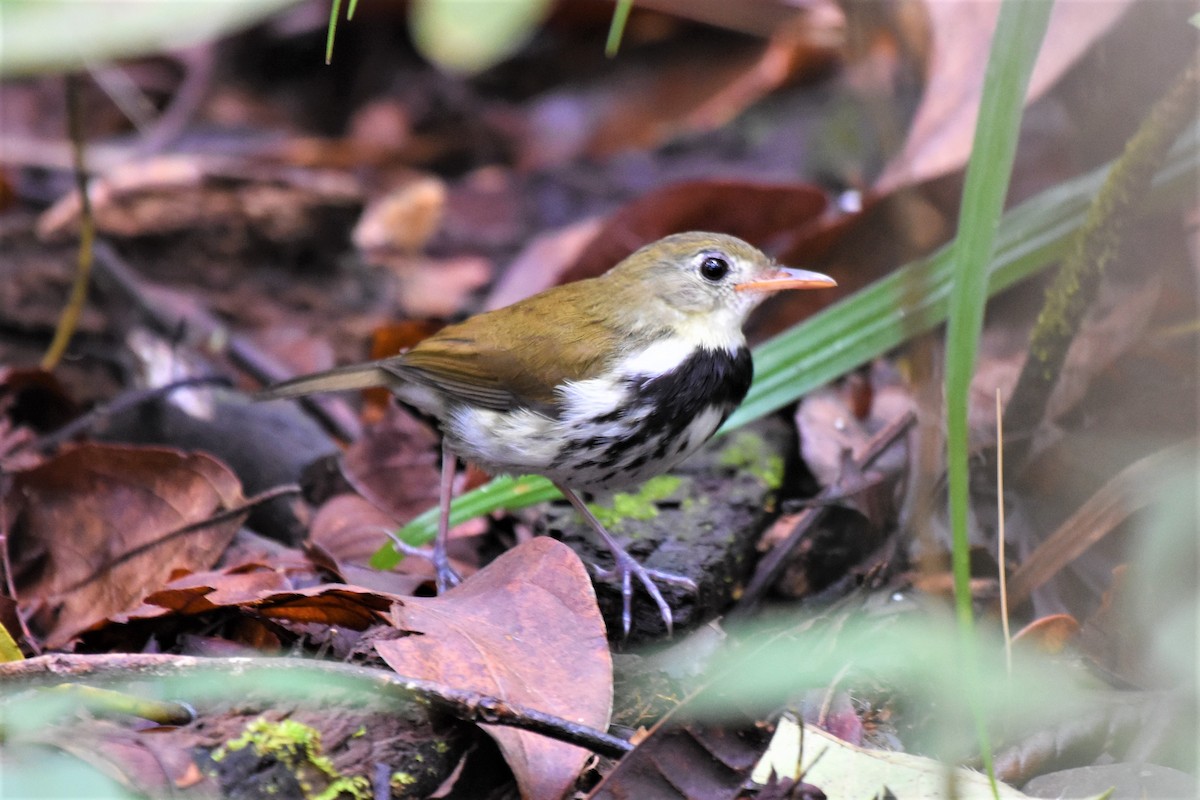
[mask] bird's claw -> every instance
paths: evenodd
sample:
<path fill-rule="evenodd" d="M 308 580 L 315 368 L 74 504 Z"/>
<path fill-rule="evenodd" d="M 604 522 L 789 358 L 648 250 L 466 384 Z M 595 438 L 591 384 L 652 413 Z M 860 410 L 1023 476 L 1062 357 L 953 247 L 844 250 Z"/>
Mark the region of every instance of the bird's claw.
<path fill-rule="evenodd" d="M 438 596 L 444 593 L 448 590 L 462 583 L 462 579 L 442 552 L 440 559 L 436 547 L 430 560 L 435 570 L 435 583 Z"/>
<path fill-rule="evenodd" d="M 406 556 L 416 557 L 428 560 L 435 569 L 435 585 L 439 595 L 461 583 L 463 578 L 454 570 L 444 549 L 435 545 L 431 550 L 423 548 L 415 547 L 403 541 L 400 537 L 389 529 L 383 532 L 391 539 L 396 550 Z"/>
<path fill-rule="evenodd" d="M 623 638 L 627 638 L 631 629 L 632 619 L 632 578 L 636 577 L 658 608 L 666 627 L 668 639 L 672 636 L 674 623 L 672 610 L 654 580 L 681 586 L 693 592 L 697 591 L 697 585 L 689 578 L 671 573 L 645 567 L 626 552 L 614 553 L 615 563 L 612 568 L 602 568 L 593 564 L 593 568 L 598 578 L 604 580 L 619 579 L 623 604 L 622 609 L 622 618 Z"/>

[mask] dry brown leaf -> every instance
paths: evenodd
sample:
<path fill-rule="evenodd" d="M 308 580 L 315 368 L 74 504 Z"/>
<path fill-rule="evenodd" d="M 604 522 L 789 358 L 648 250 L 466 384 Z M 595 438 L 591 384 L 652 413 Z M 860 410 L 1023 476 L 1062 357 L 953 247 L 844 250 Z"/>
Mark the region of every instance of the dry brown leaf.
<path fill-rule="evenodd" d="M 274 571 L 265 569 L 248 573 L 207 572 L 188 575 L 173 581 L 161 590 L 148 594 L 141 605 L 123 614 L 114 615 L 113 622 L 122 623 L 174 614 L 183 615 L 203 614 L 222 609 L 239 609 L 251 612 L 256 616 L 299 623 L 310 623 L 362 630 L 381 621 L 381 615 L 399 598 L 391 594 L 357 586 L 326 584 L 300 589 L 294 588 L 286 577 Z"/>
<path fill-rule="evenodd" d="M 588 574 L 578 556 L 568 546 L 546 537 L 538 537 L 505 553 L 489 566 L 440 598 L 408 598 L 394 610 L 396 627 L 420 634 L 375 644 L 380 655 L 399 674 L 502 698 L 603 730 L 608 727 L 612 695 L 612 664 L 605 631 Z M 514 773 L 524 798 L 543 800 L 558 798 L 571 786 L 590 754 L 584 749 L 511 728 L 483 726 L 500 747 Z"/>
<path fill-rule="evenodd" d="M 720 680 L 709 684 L 678 705 L 639 742 L 634 750 L 623 758 L 588 796 L 589 800 L 625 800 L 629 798 L 654 798 L 658 800 L 729 800 L 744 796 L 743 790 L 752 770 L 767 749 L 769 736 L 767 726 L 741 710 L 743 704 L 722 690 Z M 698 698 L 706 698 L 711 707 L 721 707 L 726 710 L 719 722 L 688 719 L 689 706 Z"/>
<path fill-rule="evenodd" d="M 1079 637 L 1080 624 L 1070 614 L 1054 614 L 1037 619 L 1027 624 L 1012 637 L 1012 646 L 1025 648 L 1027 652 L 1048 655 L 1056 655 L 1061 653 Z"/>
<path fill-rule="evenodd" d="M 493 261 L 485 256 L 466 254 L 440 258 L 414 257 L 394 255 L 378 255 L 377 262 L 395 274 L 398 282 L 396 293 L 400 310 L 408 316 L 448 318 L 459 314 L 467 307 L 472 295 L 490 281 L 494 273 Z"/>
<path fill-rule="evenodd" d="M 187 233 L 196 229 L 219 230 L 228 238 L 237 233 L 276 243 L 306 240 L 323 229 L 317 222 L 331 212 L 344 212 L 358 207 L 363 199 L 357 181 L 346 173 L 331 171 L 301 171 L 256 160 L 191 154 L 163 156 L 118 165 L 90 185 L 89 195 L 98 231 L 125 237 Z M 36 230 L 43 239 L 59 240 L 78 231 L 81 204 L 78 193 L 72 191 L 40 216 Z"/>
<path fill-rule="evenodd" d="M 655 10 L 719 27 L 761 37 L 769 37 L 781 27 L 794 23 L 799 18 L 816 14 L 823 15 L 840 13 L 838 6 L 829 0 L 743 0 L 736 4 L 723 0 L 639 0 L 635 7 Z"/>
<path fill-rule="evenodd" d="M 971 151 L 983 80 L 1000 4 L 998 0 L 978 0 L 974 2 L 927 2 L 933 38 L 933 51 L 927 68 L 929 80 L 902 151 L 892 159 L 874 186 L 877 192 L 886 193 L 943 175 L 963 167 Z M 1116 0 L 1100 3 L 1057 3 L 1053 11 L 1027 93 L 1027 103 L 1043 95 L 1126 12 L 1131 0 Z"/>
<path fill-rule="evenodd" d="M 876 366 L 868 380 L 872 381 L 870 409 L 866 419 L 860 419 L 851 406 L 847 385 L 825 387 L 805 395 L 798 408 L 795 419 L 805 463 L 823 487 L 832 486 L 849 477 L 845 473 L 845 453 L 859 459 L 872 443 L 874 435 L 906 414 L 916 410 L 916 403 L 909 389 L 901 383 L 895 373 L 881 364 Z M 906 447 L 897 447 L 884 455 L 872 468 L 871 473 L 900 473 L 907 460 Z"/>
<path fill-rule="evenodd" d="M 248 603 L 275 592 L 290 590 L 294 588 L 284 575 L 274 570 L 263 569 L 233 574 L 222 572 L 202 572 L 190 574 L 172 581 L 162 589 L 148 594 L 141 606 L 121 615 L 114 616 L 113 621 L 118 622 L 164 615 L 170 613 L 185 615 L 205 613 L 221 607 Z"/>
<path fill-rule="evenodd" d="M 447 195 L 445 182 L 433 175 L 421 174 L 412 176 L 370 203 L 363 212 L 351 235 L 353 243 L 369 259 L 377 251 L 411 253 L 422 250 L 439 226 Z"/>
<path fill-rule="evenodd" d="M 403 523 L 438 503 L 440 451 L 437 435 L 427 426 L 418 421 L 409 413 L 391 404 L 380 421 L 369 428 L 362 437 L 349 448 L 343 457 L 342 472 L 351 486 L 376 506 Z"/>
<path fill-rule="evenodd" d="M 243 605 L 261 615 L 270 618 L 302 623 L 309 623 L 363 630 L 382 621 L 382 615 L 400 598 L 354 586 L 327 584 L 299 590 L 274 593 Z"/>
<path fill-rule="evenodd" d="M 653 148 L 674 137 L 718 128 L 779 87 L 826 72 L 840 58 L 845 16 L 830 0 L 812 0 L 799 5 L 788 3 L 658 2 L 672 13 L 759 35 L 769 40 L 732 36 L 712 37 L 705 47 L 661 47 L 640 57 L 619 58 L 601 80 L 546 93 L 530 110 L 525 132 L 518 138 L 518 162 L 523 169 L 545 168 L 583 157 L 603 158 L 626 150 Z M 674 27 L 694 35 L 695 29 L 665 19 L 662 38 L 670 38 Z"/>
<path fill-rule="evenodd" d="M 430 562 L 421 558 L 404 558 L 394 571 L 379 571 L 368 567 L 369 559 L 387 540 L 387 532 L 397 530 L 400 526 L 396 520 L 358 495 L 342 494 L 331 498 L 317 511 L 309 531 L 310 553 L 349 584 L 397 595 L 411 595 L 422 585 L 434 581 L 434 571 Z M 455 560 L 454 565 L 461 576 L 471 571 Z"/>
<path fill-rule="evenodd" d="M 309 542 L 322 548 L 325 553 L 339 562 L 367 563 L 372 555 L 387 541 L 386 532 L 397 529 L 397 520 L 360 496 L 348 493 L 333 496 L 317 510 L 309 529 Z"/>
<path fill-rule="evenodd" d="M 161 587 L 175 572 L 205 570 L 214 564 L 240 526 L 242 516 L 172 536 L 168 535 L 242 502 L 239 481 L 227 467 L 206 454 L 160 449 L 87 444 L 66 451 L 46 464 L 15 476 L 7 500 L 11 555 L 23 604 L 41 606 L 37 621 L 46 632 L 47 646 L 60 648 L 81 631 L 136 604 L 147 593 Z"/>
<path fill-rule="evenodd" d="M 593 241 L 604 223 L 603 219 L 591 217 L 557 230 L 535 236 L 509 265 L 492 288 L 484 305 L 486 310 L 501 308 L 550 288 L 561 282 L 563 272 L 577 261 L 586 247 Z"/>

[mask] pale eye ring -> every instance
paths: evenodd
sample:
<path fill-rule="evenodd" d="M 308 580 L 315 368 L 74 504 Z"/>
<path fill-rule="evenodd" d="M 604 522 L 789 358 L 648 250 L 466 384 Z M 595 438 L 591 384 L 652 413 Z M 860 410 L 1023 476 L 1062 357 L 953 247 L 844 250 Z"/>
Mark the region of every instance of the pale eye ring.
<path fill-rule="evenodd" d="M 724 278 L 728 273 L 730 269 L 729 262 L 724 258 L 713 255 L 704 258 L 699 267 L 699 274 L 706 280 L 712 282 L 718 282 Z"/>

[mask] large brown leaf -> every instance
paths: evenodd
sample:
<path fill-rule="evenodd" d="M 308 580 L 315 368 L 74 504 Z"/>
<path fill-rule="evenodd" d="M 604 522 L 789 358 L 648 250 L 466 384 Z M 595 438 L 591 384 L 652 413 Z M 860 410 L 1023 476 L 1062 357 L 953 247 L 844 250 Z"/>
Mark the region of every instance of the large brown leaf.
<path fill-rule="evenodd" d="M 999 0 L 976 1 L 967 3 L 931 2 L 927 4 L 933 38 L 933 51 L 927 73 L 931 75 L 902 151 L 891 161 L 874 186 L 878 193 L 885 193 L 960 169 L 970 155 L 986 66 L 1000 6 Z M 1060 3 L 1055 7 L 1030 81 L 1027 103 L 1045 94 L 1092 45 L 1107 32 L 1128 9 L 1130 0 L 1112 0 L 1100 3 Z"/>
<path fill-rule="evenodd" d="M 378 652 L 397 673 L 501 698 L 603 730 L 608 727 L 612 696 L 612 665 L 605 632 L 588 575 L 581 561 L 567 545 L 539 536 L 511 550 L 458 587 L 438 598 L 408 598 L 395 611 L 397 627 L 420 634 L 375 644 Z M 511 728 L 484 726 L 500 747 L 512 769 L 524 798 L 543 800 L 559 798 L 570 788 L 589 755 L 584 749 Z"/>
<path fill-rule="evenodd" d="M 36 621 L 45 632 L 47 646 L 59 647 L 93 624 L 136 605 L 144 595 L 163 586 L 175 572 L 206 570 L 214 564 L 239 527 L 243 515 L 183 532 L 184 527 L 207 519 L 220 510 L 234 507 L 242 501 L 239 481 L 227 467 L 206 454 L 161 449 L 88 444 L 68 450 L 41 466 L 15 475 L 5 503 L 10 516 L 11 554 L 23 606 L 40 608 Z"/>

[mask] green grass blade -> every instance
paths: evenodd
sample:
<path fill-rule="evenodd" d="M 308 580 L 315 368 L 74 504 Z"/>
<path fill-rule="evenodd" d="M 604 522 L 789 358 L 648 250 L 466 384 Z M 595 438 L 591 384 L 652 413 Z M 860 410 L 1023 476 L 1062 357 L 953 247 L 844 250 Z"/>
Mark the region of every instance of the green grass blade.
<path fill-rule="evenodd" d="M 327 28 L 327 38 L 325 54 L 325 64 L 330 65 L 332 61 L 333 50 L 337 26 L 341 3 L 341 0 L 332 0 L 329 20 Z"/>
<path fill-rule="evenodd" d="M 969 593 L 968 490 L 968 407 L 970 386 L 975 367 L 986 302 L 988 266 L 993 257 L 997 224 L 1002 214 L 1014 162 L 1025 94 L 1053 5 L 1052 0 L 1027 0 L 1002 3 L 986 74 L 971 156 L 968 162 L 956 238 L 952 250 L 955 273 L 950 295 L 946 352 L 946 393 L 950 512 L 954 544 L 954 575 L 959 622 L 967 631 L 974 627 Z"/>
<path fill-rule="evenodd" d="M 997 228 L 1008 190 L 1029 79 L 1047 27 L 1053 0 L 1011 0 L 1001 5 L 984 82 L 971 156 L 968 162 L 956 238 L 952 249 L 955 273 L 949 300 L 946 354 L 947 465 L 956 615 L 962 637 L 961 666 L 970 686 L 968 700 L 974 712 L 983 763 L 992 785 L 993 794 L 998 797 L 986 720 L 976 700 L 980 670 L 978 648 L 974 638 L 974 622 L 970 590 L 969 495 L 969 397 L 988 294 L 988 266 L 993 257 Z"/>
<path fill-rule="evenodd" d="M 617 0 L 605 46 L 605 55 L 611 59 L 617 55 L 627 21 L 633 6 L 633 0 Z"/>

